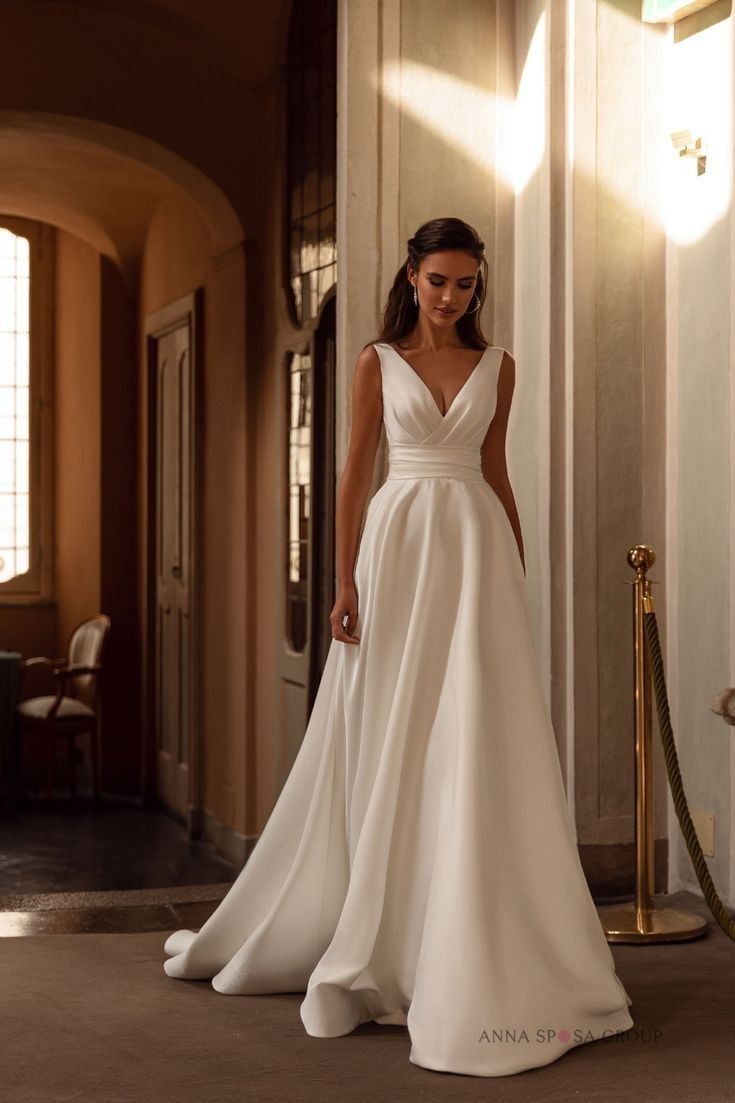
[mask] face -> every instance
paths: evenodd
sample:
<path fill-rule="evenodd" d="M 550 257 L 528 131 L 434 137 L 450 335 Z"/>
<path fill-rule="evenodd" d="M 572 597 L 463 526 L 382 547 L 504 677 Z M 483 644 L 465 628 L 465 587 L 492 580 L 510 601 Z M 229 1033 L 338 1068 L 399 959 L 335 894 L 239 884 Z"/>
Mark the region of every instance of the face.
<path fill-rule="evenodd" d="M 479 270 L 478 262 L 468 253 L 456 249 L 432 253 L 421 260 L 418 275 L 409 264 L 408 269 L 409 279 L 417 289 L 419 308 L 436 324 L 442 326 L 452 326 L 471 304 L 474 296 Z"/>

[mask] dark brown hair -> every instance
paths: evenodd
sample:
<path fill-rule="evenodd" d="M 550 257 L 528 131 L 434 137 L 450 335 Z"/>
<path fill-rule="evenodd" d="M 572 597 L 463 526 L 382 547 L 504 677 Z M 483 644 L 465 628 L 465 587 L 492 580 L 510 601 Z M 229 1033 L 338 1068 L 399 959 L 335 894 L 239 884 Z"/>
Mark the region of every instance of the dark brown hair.
<path fill-rule="evenodd" d="M 408 241 L 408 255 L 395 276 L 383 314 L 379 342 L 397 342 L 411 332 L 415 326 L 419 310 L 413 299 L 413 287 L 408 279 L 407 266 L 408 262 L 417 273 L 421 260 L 430 254 L 442 251 L 453 250 L 465 252 L 474 257 L 482 266 L 476 280 L 475 294 L 480 300 L 476 311 L 463 313 L 456 323 L 457 334 L 464 345 L 479 349 L 487 348 L 488 342 L 482 333 L 479 317 L 486 296 L 488 266 L 484 253 L 484 244 L 474 228 L 459 218 L 446 217 L 434 219 L 424 223 Z M 471 309 L 476 301 L 474 296 L 470 303 Z"/>

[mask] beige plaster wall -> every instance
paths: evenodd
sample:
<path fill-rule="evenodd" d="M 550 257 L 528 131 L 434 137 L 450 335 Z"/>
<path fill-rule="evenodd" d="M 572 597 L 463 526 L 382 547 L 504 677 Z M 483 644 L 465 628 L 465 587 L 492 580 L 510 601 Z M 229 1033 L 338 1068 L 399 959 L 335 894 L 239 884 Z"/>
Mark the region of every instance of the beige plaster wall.
<path fill-rule="evenodd" d="M 689 805 L 714 816 L 715 852 L 708 860 L 715 884 L 732 906 L 735 891 L 735 818 L 733 814 L 735 755 L 731 729 L 709 710 L 710 700 L 722 689 L 735 683 L 735 579 L 734 442 L 735 383 L 732 333 L 735 244 L 733 237 L 733 20 L 728 6 L 716 5 L 666 34 L 661 165 L 661 207 L 667 231 L 667 453 L 666 476 L 668 545 L 663 577 L 668 621 L 665 645 L 672 677 L 672 718 Z M 669 816 L 672 851 L 671 887 L 700 891 L 672 807 Z M 681 159 L 671 145 L 669 133 L 686 128 L 707 147 L 706 171 L 698 175 L 694 159 Z"/>
<path fill-rule="evenodd" d="M 101 561 L 100 316 L 100 273 L 98 252 L 73 235 L 59 230 L 57 237 L 55 336 L 55 411 L 56 559 L 57 645 L 64 654 L 70 632 L 81 619 L 99 611 L 101 579 Z"/>

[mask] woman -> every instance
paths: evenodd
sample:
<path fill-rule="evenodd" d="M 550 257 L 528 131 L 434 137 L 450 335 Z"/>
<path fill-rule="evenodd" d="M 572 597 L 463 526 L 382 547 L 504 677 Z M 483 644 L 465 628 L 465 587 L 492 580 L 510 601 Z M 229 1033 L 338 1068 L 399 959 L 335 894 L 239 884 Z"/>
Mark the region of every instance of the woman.
<path fill-rule="evenodd" d="M 333 641 L 300 751 L 254 851 L 231 889 L 199 933 L 176 931 L 165 941 L 166 971 L 172 977 L 209 980 L 221 994 L 306 992 L 299 1011 L 307 1033 L 319 1038 L 348 1034 L 364 1021 L 408 1025 L 411 1062 L 428 1069 L 482 1076 L 506 1075 L 553 1061 L 573 1046 L 630 1028 L 629 998 L 618 977 L 580 863 L 536 653 L 526 587 L 521 532 L 505 462 L 505 438 L 515 378 L 515 364 L 507 350 L 485 343 L 477 320 L 487 285 L 483 245 L 475 230 L 457 218 L 428 221 L 413 237 L 389 295 L 380 339 L 362 350 L 355 370 L 352 435 L 337 506 L 338 593 L 331 617 Z M 389 443 L 389 474 L 363 514 L 382 425 Z"/>

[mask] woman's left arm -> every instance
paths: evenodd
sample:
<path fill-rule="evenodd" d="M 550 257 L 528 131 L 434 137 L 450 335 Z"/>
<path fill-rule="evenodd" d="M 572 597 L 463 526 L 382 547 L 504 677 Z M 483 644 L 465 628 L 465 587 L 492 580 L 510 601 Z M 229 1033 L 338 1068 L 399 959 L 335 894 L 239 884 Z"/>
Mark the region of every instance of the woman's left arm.
<path fill-rule="evenodd" d="M 515 361 L 508 351 L 504 351 L 498 377 L 496 410 L 487 432 L 481 448 L 481 461 L 483 476 L 499 497 L 505 509 L 515 535 L 523 568 L 525 573 L 525 562 L 522 532 L 512 489 L 507 471 L 506 454 L 506 434 L 515 383 Z"/>

